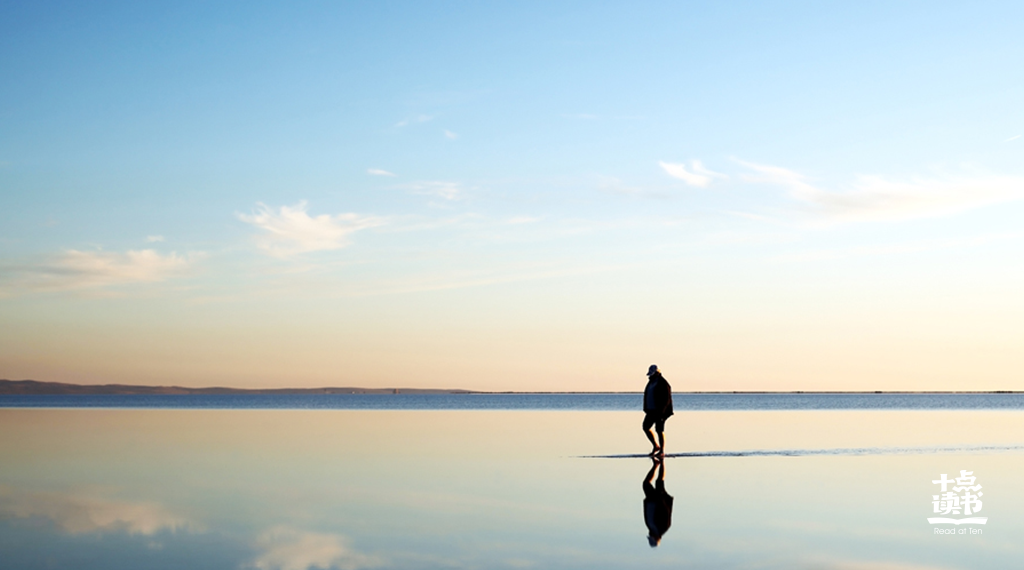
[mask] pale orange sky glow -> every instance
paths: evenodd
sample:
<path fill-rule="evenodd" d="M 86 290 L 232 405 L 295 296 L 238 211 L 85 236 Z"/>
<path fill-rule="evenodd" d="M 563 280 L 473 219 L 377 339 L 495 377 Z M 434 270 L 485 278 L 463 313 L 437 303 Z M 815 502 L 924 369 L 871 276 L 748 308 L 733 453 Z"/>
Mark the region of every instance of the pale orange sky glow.
<path fill-rule="evenodd" d="M 781 264 L 753 262 L 739 270 L 696 258 L 659 267 L 656 263 L 581 275 L 427 291 L 361 296 L 333 296 L 325 291 L 248 293 L 234 299 L 190 300 L 188 292 L 164 291 L 165 298 L 54 296 L 5 300 L 2 366 L 5 378 L 97 383 L 177 384 L 186 386 L 283 387 L 342 386 L 460 388 L 482 390 L 625 391 L 642 389 L 647 364 L 658 363 L 676 390 L 979 390 L 1020 389 L 1024 358 L 1020 350 L 1021 304 L 1017 295 L 993 276 L 958 274 L 971 260 L 924 264 L 910 272 L 887 259 Z"/>
<path fill-rule="evenodd" d="M 0 16 L 0 36 L 18 49 L 0 49 L 5 88 L 0 90 L 0 378 L 67 382 L 249 387 L 418 387 L 510 391 L 640 391 L 648 364 L 658 363 L 676 390 L 1024 390 L 1024 70 L 1015 7 L 850 6 L 753 4 L 738 10 L 718 4 L 482 6 L 466 11 L 409 3 L 393 10 L 373 3 L 331 3 L 295 10 L 284 4 L 165 18 L 157 8 L 107 13 L 84 6 L 65 12 L 22 7 Z"/>

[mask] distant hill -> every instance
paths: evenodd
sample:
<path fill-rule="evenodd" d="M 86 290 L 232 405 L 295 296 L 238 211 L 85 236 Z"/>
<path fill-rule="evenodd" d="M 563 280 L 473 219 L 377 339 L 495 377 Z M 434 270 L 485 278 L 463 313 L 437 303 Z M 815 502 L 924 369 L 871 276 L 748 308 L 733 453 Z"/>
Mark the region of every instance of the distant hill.
<path fill-rule="evenodd" d="M 87 385 L 53 382 L 42 382 L 31 380 L 0 380 L 0 395 L 50 395 L 129 394 L 133 395 L 190 394 L 390 394 L 397 393 L 420 394 L 465 394 L 476 393 L 470 390 L 448 389 L 382 388 L 334 387 L 312 388 L 244 389 L 221 387 L 193 388 L 177 386 L 149 386 L 116 384 L 96 385 Z"/>
<path fill-rule="evenodd" d="M 506 391 L 494 392 L 457 389 L 383 388 L 339 387 L 258 389 L 246 389 L 222 387 L 195 388 L 176 386 L 153 386 L 114 384 L 98 385 L 86 385 L 28 380 L 0 380 L 0 395 L 86 395 L 123 394 L 127 395 L 228 394 L 439 394 L 634 394 L 643 392 L 577 392 L 573 391 L 527 392 Z M 782 391 L 675 391 L 677 395 L 690 394 L 973 394 L 1018 394 L 1024 392 L 1008 390 L 989 391 Z"/>

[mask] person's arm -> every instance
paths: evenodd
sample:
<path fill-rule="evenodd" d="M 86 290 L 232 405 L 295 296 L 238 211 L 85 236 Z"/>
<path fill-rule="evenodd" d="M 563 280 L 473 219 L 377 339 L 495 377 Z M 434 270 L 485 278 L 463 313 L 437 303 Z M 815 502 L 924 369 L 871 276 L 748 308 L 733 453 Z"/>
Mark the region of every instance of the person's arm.
<path fill-rule="evenodd" d="M 657 389 L 658 411 L 660 415 L 664 416 L 671 407 L 671 392 L 668 384 L 663 378 L 658 384 Z"/>

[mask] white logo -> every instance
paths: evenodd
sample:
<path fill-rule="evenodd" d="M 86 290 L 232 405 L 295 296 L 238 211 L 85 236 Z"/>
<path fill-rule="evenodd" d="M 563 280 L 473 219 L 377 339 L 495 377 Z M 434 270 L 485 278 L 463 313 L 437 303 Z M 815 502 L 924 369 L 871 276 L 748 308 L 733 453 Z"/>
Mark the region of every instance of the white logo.
<path fill-rule="evenodd" d="M 980 491 L 983 485 L 975 484 L 977 478 L 973 475 L 973 471 L 960 470 L 960 476 L 955 479 L 948 479 L 946 474 L 941 474 L 939 480 L 932 480 L 932 484 L 941 485 L 941 494 L 932 496 L 933 512 L 944 515 L 961 515 L 970 515 L 978 513 L 982 510 L 983 503 L 981 499 L 984 493 Z M 934 517 L 927 520 L 931 524 L 987 524 L 987 517 L 953 518 Z M 949 485 L 953 485 L 950 491 Z"/>

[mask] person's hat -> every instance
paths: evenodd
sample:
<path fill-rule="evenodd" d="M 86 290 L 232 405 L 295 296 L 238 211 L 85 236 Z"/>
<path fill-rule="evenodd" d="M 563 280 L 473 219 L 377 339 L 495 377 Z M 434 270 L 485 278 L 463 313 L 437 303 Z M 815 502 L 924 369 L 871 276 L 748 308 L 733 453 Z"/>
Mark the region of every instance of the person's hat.
<path fill-rule="evenodd" d="M 649 367 L 647 374 L 649 376 L 659 371 L 657 365 L 653 364 Z"/>

